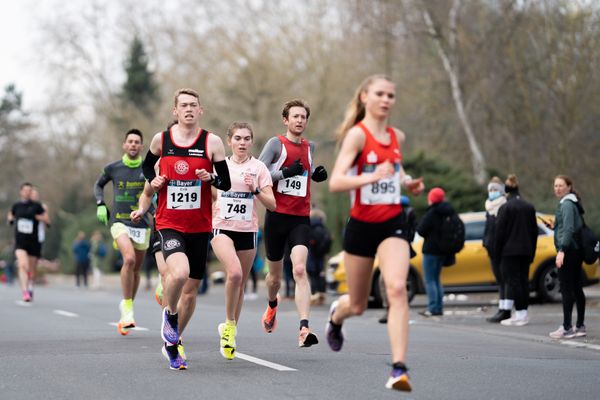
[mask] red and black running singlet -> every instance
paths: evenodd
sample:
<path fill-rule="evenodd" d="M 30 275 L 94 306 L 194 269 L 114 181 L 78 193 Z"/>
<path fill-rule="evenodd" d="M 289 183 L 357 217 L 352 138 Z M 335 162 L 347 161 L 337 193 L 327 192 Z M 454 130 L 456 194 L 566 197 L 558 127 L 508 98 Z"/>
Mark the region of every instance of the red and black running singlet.
<path fill-rule="evenodd" d="M 211 232 L 212 228 L 212 205 L 211 188 L 209 182 L 202 182 L 195 173 L 195 169 L 204 169 L 212 173 L 213 169 L 212 161 L 207 157 L 207 141 L 210 133 L 205 130 L 201 130 L 195 142 L 188 147 L 180 147 L 173 142 L 171 129 L 162 133 L 162 151 L 159 163 L 160 175 L 166 176 L 167 182 L 158 194 L 158 204 L 156 214 L 156 229 L 172 229 L 185 233 Z"/>
<path fill-rule="evenodd" d="M 365 185 L 350 192 L 352 206 L 350 212 L 352 218 L 365 222 L 383 222 L 398 215 L 403 211 L 400 202 L 400 172 L 402 156 L 395 132 L 393 128 L 387 126 L 386 130 L 390 137 L 389 144 L 383 144 L 376 140 L 366 126 L 362 122 L 357 125 L 362 129 L 365 135 L 365 141 L 364 146 L 350 172 L 355 175 L 373 173 L 377 165 L 388 160 L 394 165 L 395 173 L 391 178 L 386 178 L 370 184 Z"/>
<path fill-rule="evenodd" d="M 280 157 L 274 165 L 277 170 L 290 166 L 299 158 L 305 169 L 302 174 L 288 178 L 282 179 L 275 183 L 274 191 L 274 195 L 276 202 L 276 213 L 303 216 L 309 216 L 310 212 L 310 174 L 312 162 L 310 152 L 310 147 L 309 143 L 306 139 L 302 138 L 300 143 L 292 142 L 283 135 L 279 135 L 278 138 L 282 145 Z"/>

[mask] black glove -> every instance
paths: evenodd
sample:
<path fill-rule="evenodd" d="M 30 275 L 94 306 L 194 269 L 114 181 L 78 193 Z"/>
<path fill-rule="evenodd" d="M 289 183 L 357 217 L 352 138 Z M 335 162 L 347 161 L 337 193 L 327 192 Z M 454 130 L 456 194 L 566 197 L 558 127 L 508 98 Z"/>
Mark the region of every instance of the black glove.
<path fill-rule="evenodd" d="M 312 180 L 316 182 L 321 182 L 326 180 L 328 176 L 327 173 L 326 169 L 322 166 L 317 166 L 311 176 Z"/>
<path fill-rule="evenodd" d="M 301 159 L 297 159 L 291 166 L 282 168 L 283 178 L 287 178 L 302 174 L 304 170 L 304 168 L 300 160 Z"/>

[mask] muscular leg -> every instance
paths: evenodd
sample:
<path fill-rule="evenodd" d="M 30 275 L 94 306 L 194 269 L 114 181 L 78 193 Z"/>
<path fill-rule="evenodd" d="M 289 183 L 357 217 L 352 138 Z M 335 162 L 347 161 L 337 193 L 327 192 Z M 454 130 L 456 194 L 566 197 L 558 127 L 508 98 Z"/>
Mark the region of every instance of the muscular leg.
<path fill-rule="evenodd" d="M 116 242 L 123 259 L 123 264 L 120 273 L 122 291 L 123 299 L 133 299 L 135 293 L 134 290 L 135 279 L 136 257 L 134 249 L 127 233 L 125 233 L 117 237 Z"/>
<path fill-rule="evenodd" d="M 256 252 L 256 248 L 251 250 L 246 250 L 238 251 L 237 255 L 240 261 L 242 270 L 242 281 L 241 286 L 242 290 L 240 290 L 239 297 L 237 304 L 237 307 L 235 311 L 235 318 L 236 322 L 239 321 L 240 316 L 244 298 L 244 288 L 249 277 L 253 264 L 254 259 Z"/>
<path fill-rule="evenodd" d="M 140 276 L 141 267 L 143 263 L 145 256 L 146 250 L 139 250 L 135 249 L 135 261 L 133 275 L 132 298 L 135 298 L 140 284 L 141 274 Z"/>
<path fill-rule="evenodd" d="M 346 274 L 348 289 L 348 294 L 344 295 L 340 297 L 334 314 L 332 317 L 332 322 L 341 325 L 346 318 L 357 315 L 361 315 L 367 307 L 368 303 L 368 297 L 370 292 L 372 275 L 373 263 L 374 259 L 369 257 L 365 257 L 344 253 L 344 265 L 346 270 Z"/>
<path fill-rule="evenodd" d="M 189 264 L 187 256 L 183 253 L 178 252 L 172 254 L 167 257 L 166 262 L 167 267 L 164 278 L 164 293 L 163 298 L 166 298 L 166 306 L 171 313 L 172 314 L 177 313 L 179 300 L 182 295 L 182 290 L 189 278 Z M 199 283 L 201 281 L 195 280 Z"/>
<path fill-rule="evenodd" d="M 291 257 L 293 268 L 293 274 L 295 282 L 295 300 L 300 320 L 307 319 L 309 318 L 310 308 L 310 303 L 311 291 L 310 284 L 306 270 L 306 265 L 308 250 L 306 246 L 300 245 L 292 247 Z"/>
<path fill-rule="evenodd" d="M 15 254 L 17 261 L 19 281 L 20 288 L 23 292 L 27 290 L 28 277 L 29 271 L 29 258 L 28 254 L 26 250 L 20 249 L 16 249 Z"/>
<path fill-rule="evenodd" d="M 191 318 L 195 310 L 196 304 L 196 300 L 201 281 L 197 279 L 188 278 L 183 286 L 182 292 L 177 305 L 178 315 L 178 328 L 180 337 Z"/>
<path fill-rule="evenodd" d="M 378 251 L 380 262 L 380 269 L 385 282 L 389 305 L 388 324 L 388 332 L 391 348 L 393 363 L 405 361 L 408 341 L 409 323 L 409 313 L 408 298 L 406 288 L 406 282 L 408 273 L 409 257 L 409 248 L 408 244 L 405 240 L 397 238 L 388 238 L 380 244 Z"/>
<path fill-rule="evenodd" d="M 224 267 L 226 272 L 225 295 L 226 316 L 227 320 L 236 320 L 236 312 L 238 308 L 238 302 L 240 297 L 240 293 L 243 293 L 242 286 L 243 275 L 240 261 L 236 253 L 232 239 L 222 233 L 214 237 L 211 242 L 212 247 L 215 254 Z"/>
<path fill-rule="evenodd" d="M 277 261 L 268 260 L 268 267 L 269 271 L 265 277 L 265 281 L 268 291 L 268 301 L 274 301 L 280 288 L 283 271 L 283 258 Z"/>

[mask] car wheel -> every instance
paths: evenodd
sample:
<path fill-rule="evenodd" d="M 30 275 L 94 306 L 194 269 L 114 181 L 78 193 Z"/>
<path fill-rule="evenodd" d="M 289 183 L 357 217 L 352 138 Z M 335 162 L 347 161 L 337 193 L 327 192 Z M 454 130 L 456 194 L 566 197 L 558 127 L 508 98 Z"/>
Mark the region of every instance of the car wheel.
<path fill-rule="evenodd" d="M 411 301 L 412 301 L 416 294 L 418 289 L 418 282 L 416 273 L 411 269 L 409 272 L 407 279 L 407 291 L 409 305 Z"/>
<path fill-rule="evenodd" d="M 556 302 L 561 300 L 560 288 L 560 284 L 558 276 L 558 270 L 553 263 L 547 263 L 542 269 L 538 277 L 537 291 L 538 295 L 543 301 Z"/>

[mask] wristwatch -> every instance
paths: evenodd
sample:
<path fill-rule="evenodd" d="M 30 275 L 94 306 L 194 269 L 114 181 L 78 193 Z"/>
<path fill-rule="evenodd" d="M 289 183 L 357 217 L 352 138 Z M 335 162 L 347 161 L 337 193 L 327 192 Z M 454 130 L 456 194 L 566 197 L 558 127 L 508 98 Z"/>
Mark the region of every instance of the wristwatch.
<path fill-rule="evenodd" d="M 257 185 L 256 191 L 253 192 L 254 195 L 257 195 L 261 193 L 260 189 Z"/>

